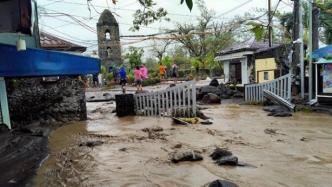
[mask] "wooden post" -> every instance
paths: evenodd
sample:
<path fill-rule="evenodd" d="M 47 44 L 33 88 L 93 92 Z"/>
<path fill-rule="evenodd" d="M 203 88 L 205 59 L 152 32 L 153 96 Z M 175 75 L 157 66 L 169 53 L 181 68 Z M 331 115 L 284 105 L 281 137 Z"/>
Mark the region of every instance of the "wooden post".
<path fill-rule="evenodd" d="M 3 77 L 0 77 L 0 99 L 1 111 L 3 123 L 6 124 L 9 129 L 11 129 L 11 125 L 9 112 L 7 96 L 6 87 L 5 81 Z"/>

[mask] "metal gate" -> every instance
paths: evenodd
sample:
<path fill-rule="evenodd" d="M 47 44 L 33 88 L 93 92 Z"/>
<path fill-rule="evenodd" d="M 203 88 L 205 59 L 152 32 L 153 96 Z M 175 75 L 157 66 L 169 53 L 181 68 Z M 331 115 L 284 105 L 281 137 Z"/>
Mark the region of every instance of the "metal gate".
<path fill-rule="evenodd" d="M 165 90 L 153 92 L 137 94 L 134 96 L 135 100 L 135 109 L 137 115 L 152 116 L 167 116 L 171 117 L 182 116 L 192 116 L 190 117 L 196 116 L 196 88 L 194 80 L 189 82 L 181 83 L 176 86 L 165 89 Z"/>

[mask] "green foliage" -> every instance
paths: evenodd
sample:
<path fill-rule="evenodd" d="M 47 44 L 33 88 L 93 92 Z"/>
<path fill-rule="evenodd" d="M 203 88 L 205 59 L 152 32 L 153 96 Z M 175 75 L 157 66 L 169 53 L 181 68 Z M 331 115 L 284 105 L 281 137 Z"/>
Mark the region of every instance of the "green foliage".
<path fill-rule="evenodd" d="M 114 73 L 108 73 L 107 76 L 106 76 L 108 81 L 112 81 L 114 79 L 113 74 Z"/>
<path fill-rule="evenodd" d="M 157 78 L 150 78 L 143 81 L 143 86 L 155 85 L 156 84 L 160 83 L 160 78 L 159 77 Z"/>
<path fill-rule="evenodd" d="M 135 68 L 136 66 L 140 66 L 142 64 L 142 60 L 141 59 L 144 53 L 144 50 L 141 48 L 134 47 L 130 47 L 129 50 L 129 54 L 128 52 L 125 56 L 125 59 L 128 59 L 131 69 Z"/>
<path fill-rule="evenodd" d="M 254 32 L 255 37 L 257 41 L 262 41 L 264 38 L 267 32 L 266 26 L 261 23 L 259 23 L 252 21 L 246 24 L 249 26 L 250 26 L 250 30 L 253 34 Z"/>
<path fill-rule="evenodd" d="M 100 73 L 102 74 L 106 74 L 107 72 L 107 70 L 105 66 L 103 65 L 102 64 L 100 69 L 101 69 Z"/>
<path fill-rule="evenodd" d="M 186 4 L 190 11 L 192 10 L 193 6 L 193 1 L 191 0 L 186 0 Z M 183 4 L 184 2 L 184 0 L 180 0 L 182 1 L 179 3 Z"/>
<path fill-rule="evenodd" d="M 173 62 L 171 57 L 169 56 L 167 56 L 163 58 L 161 62 L 161 63 L 167 67 L 168 69 L 171 68 Z"/>

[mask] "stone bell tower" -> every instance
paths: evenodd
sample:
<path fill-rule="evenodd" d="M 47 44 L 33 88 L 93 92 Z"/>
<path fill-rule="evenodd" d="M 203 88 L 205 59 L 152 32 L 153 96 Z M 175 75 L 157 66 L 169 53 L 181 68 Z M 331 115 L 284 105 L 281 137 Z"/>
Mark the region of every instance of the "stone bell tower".
<path fill-rule="evenodd" d="M 102 63 L 108 70 L 110 66 L 118 65 L 122 63 L 121 56 L 120 36 L 119 35 L 119 26 L 115 18 L 111 12 L 109 10 L 105 9 L 102 13 L 99 19 L 97 24 L 98 46 L 98 53 Z"/>

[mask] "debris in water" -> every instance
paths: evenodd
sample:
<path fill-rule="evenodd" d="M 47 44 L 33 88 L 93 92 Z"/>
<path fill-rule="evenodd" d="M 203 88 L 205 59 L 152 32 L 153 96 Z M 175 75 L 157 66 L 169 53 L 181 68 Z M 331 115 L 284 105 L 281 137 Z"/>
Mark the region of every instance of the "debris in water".
<path fill-rule="evenodd" d="M 119 149 L 119 151 L 126 152 L 127 150 L 127 148 L 123 148 Z"/>
<path fill-rule="evenodd" d="M 266 134 L 275 135 L 277 134 L 277 130 L 275 129 L 265 129 L 264 131 Z"/>
<path fill-rule="evenodd" d="M 213 160 L 217 160 L 223 157 L 227 156 L 231 156 L 232 154 L 233 153 L 225 149 L 217 147 L 210 156 Z"/>
<path fill-rule="evenodd" d="M 86 141 L 88 142 L 81 143 L 79 144 L 80 148 L 82 146 L 93 147 L 102 145 L 104 142 L 102 141 Z"/>
<path fill-rule="evenodd" d="M 231 182 L 224 180 L 216 180 L 212 182 L 207 186 L 210 187 L 237 187 L 239 186 Z"/>
<path fill-rule="evenodd" d="M 214 123 L 209 119 L 207 120 L 206 120 L 199 122 L 203 125 L 210 125 Z"/>
<path fill-rule="evenodd" d="M 216 160 L 216 163 L 219 165 L 224 165 L 237 166 L 238 164 L 238 157 L 232 155 L 230 156 L 226 156 L 219 158 L 221 159 Z"/>
<path fill-rule="evenodd" d="M 189 125 L 191 124 L 187 122 L 182 120 L 179 118 L 172 117 L 174 123 L 177 124 L 185 125 Z"/>
<path fill-rule="evenodd" d="M 151 128 L 145 128 L 141 130 L 144 132 L 159 132 L 163 131 L 163 128 L 159 127 L 160 126 L 156 126 Z"/>
<path fill-rule="evenodd" d="M 203 160 L 203 158 L 199 153 L 198 151 L 192 150 L 193 151 L 179 152 L 174 152 L 170 154 L 170 160 L 174 163 L 176 163 L 184 161 L 199 161 Z"/>
<path fill-rule="evenodd" d="M 182 144 L 178 143 L 180 144 L 176 144 L 173 148 L 178 149 L 182 147 Z"/>

